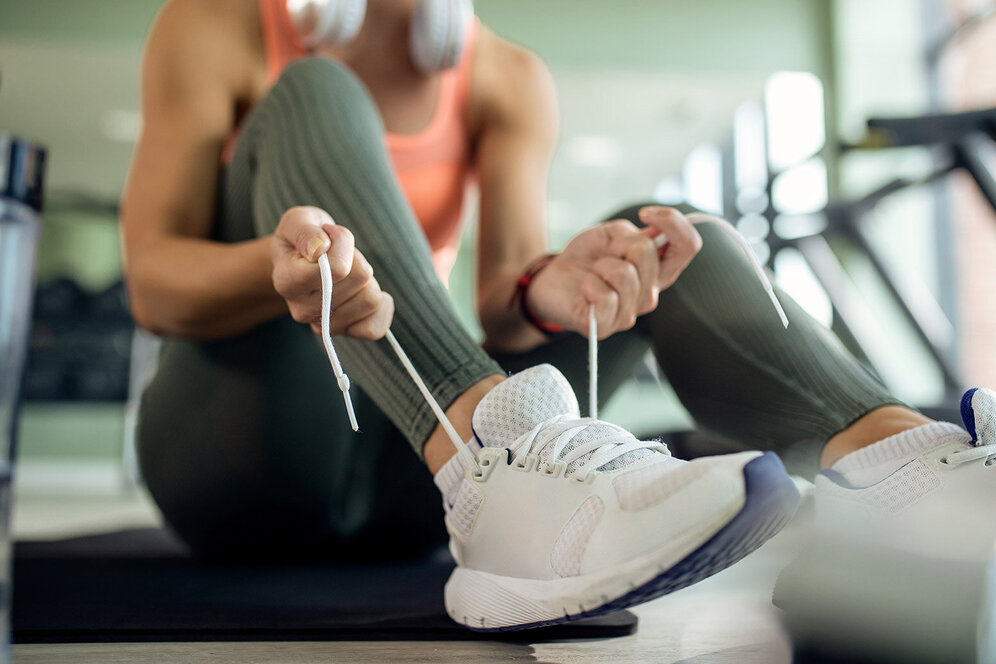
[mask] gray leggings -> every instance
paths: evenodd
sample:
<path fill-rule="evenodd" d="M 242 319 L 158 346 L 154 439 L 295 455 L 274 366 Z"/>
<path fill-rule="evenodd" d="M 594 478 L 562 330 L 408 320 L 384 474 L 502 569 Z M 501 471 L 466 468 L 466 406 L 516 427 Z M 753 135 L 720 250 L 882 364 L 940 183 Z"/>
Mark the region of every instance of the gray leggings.
<path fill-rule="evenodd" d="M 209 557 L 328 557 L 411 554 L 443 540 L 440 500 L 418 456 L 436 421 L 386 343 L 336 338 L 337 349 L 353 382 L 361 433 L 351 432 L 327 360 L 310 329 L 285 317 L 224 341 L 166 340 L 159 370 L 142 401 L 138 437 L 139 462 L 148 486 L 168 522 L 195 551 Z M 379 114 L 361 83 L 347 69 L 324 59 L 305 59 L 291 65 L 246 121 L 234 156 L 222 179 L 215 239 L 232 243 L 272 233 L 283 211 L 295 205 L 318 205 L 355 234 L 357 247 L 367 256 L 383 289 L 396 298 L 393 330 L 444 409 L 471 384 L 489 375 L 550 361 L 567 376 L 586 405 L 586 340 L 577 335 L 563 336 L 525 354 L 489 357 L 458 324 L 445 290 L 434 274 L 426 241 L 394 178 L 384 148 Z M 740 249 L 716 229 L 703 225 L 704 248 L 674 286 L 663 293 L 657 310 L 640 318 L 636 326 L 601 343 L 600 401 L 608 398 L 650 348 L 683 404 L 701 426 L 752 447 L 782 451 L 801 442 L 822 442 L 874 407 L 897 402 L 844 350 L 838 340 L 780 292 L 792 325 L 784 331 Z M 616 215 L 635 219 L 635 206 Z"/>

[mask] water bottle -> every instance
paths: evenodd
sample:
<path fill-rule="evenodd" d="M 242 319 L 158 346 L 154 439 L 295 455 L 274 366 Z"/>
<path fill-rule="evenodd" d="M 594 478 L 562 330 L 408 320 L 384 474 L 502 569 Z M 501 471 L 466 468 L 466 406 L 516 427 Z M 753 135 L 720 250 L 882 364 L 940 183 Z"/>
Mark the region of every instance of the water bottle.
<path fill-rule="evenodd" d="M 15 456 L 20 382 L 22 377 L 30 328 L 32 299 L 34 291 L 36 254 L 39 235 L 44 171 L 46 152 L 40 147 L 0 131 L 0 664 L 10 663 L 11 547 L 12 468 Z"/>

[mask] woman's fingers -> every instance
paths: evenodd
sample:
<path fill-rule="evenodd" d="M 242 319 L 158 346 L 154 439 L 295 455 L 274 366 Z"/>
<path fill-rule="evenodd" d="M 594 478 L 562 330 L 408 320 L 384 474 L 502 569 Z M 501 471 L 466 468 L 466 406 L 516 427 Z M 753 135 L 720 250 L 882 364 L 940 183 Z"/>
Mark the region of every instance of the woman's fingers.
<path fill-rule="evenodd" d="M 355 247 L 354 237 L 348 229 L 335 224 L 327 213 L 315 207 L 296 207 L 289 209 L 282 217 L 275 232 L 272 251 L 274 288 L 287 302 L 290 313 L 296 321 L 309 324 L 320 333 L 322 298 L 322 284 L 317 259 L 323 252 L 328 258 L 333 285 L 331 334 L 344 334 L 366 339 L 376 339 L 384 336 L 393 317 L 393 299 L 381 291 L 368 261 Z"/>
<path fill-rule="evenodd" d="M 660 290 L 664 290 L 674 283 L 702 247 L 702 239 L 692 223 L 676 209 L 657 206 L 647 206 L 639 211 L 640 219 L 649 227 L 664 234 L 667 238 L 667 245 L 658 267 L 657 285 Z"/>
<path fill-rule="evenodd" d="M 376 340 L 385 336 L 393 320 L 394 306 L 393 298 L 387 293 L 380 291 L 377 306 L 369 315 L 349 325 L 343 332 L 348 336 L 361 339 Z"/>
<path fill-rule="evenodd" d="M 575 312 L 573 328 L 587 337 L 588 326 L 589 306 L 594 305 L 597 327 L 598 339 L 604 339 L 619 329 L 615 325 L 619 310 L 619 294 L 605 281 L 594 272 L 590 272 L 581 279 L 581 291 L 583 298 L 583 310 Z"/>
<path fill-rule="evenodd" d="M 333 307 L 339 306 L 370 285 L 372 281 L 375 286 L 376 284 L 372 267 L 359 250 L 354 249 L 350 271 L 345 277 L 338 280 L 333 279 Z"/>
<path fill-rule="evenodd" d="M 334 284 L 346 278 L 352 272 L 356 253 L 354 236 L 349 230 L 341 226 L 329 223 L 323 225 L 322 229 L 329 237 L 331 244 L 325 253 L 328 256 L 332 278 Z M 317 254 L 314 260 L 317 261 Z"/>
<path fill-rule="evenodd" d="M 656 308 L 660 291 L 658 282 L 660 255 L 654 240 L 645 234 L 638 234 L 630 243 L 623 258 L 634 266 L 638 275 L 640 287 L 634 306 L 637 315 L 648 313 Z"/>
<path fill-rule="evenodd" d="M 603 317 L 612 331 L 627 329 L 635 324 L 642 288 L 640 274 L 636 266 L 628 260 L 612 257 L 603 257 L 594 263 L 593 272 L 614 292 L 615 296 L 612 308 L 603 305 L 604 311 L 599 311 L 600 308 L 596 302 L 596 319 L 601 322 Z M 610 319 L 610 311 L 615 314 Z M 603 330 L 603 324 L 598 328 Z"/>

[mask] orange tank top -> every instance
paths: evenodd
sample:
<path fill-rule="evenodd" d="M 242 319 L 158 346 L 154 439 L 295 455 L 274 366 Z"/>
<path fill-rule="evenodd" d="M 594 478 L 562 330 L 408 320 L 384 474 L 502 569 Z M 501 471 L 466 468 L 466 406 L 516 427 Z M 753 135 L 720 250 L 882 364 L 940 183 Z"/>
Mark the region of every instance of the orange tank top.
<path fill-rule="evenodd" d="M 454 264 L 459 246 L 465 194 L 473 176 L 471 147 L 465 112 L 468 97 L 472 58 L 477 34 L 476 18 L 470 26 L 465 47 L 457 67 L 442 73 L 439 97 L 432 119 L 422 131 L 412 134 L 386 133 L 385 141 L 396 177 L 428 240 L 436 273 L 445 284 Z M 259 0 L 263 35 L 266 52 L 268 85 L 273 85 L 289 62 L 308 55 L 297 43 L 293 26 L 286 8 L 286 0 Z"/>

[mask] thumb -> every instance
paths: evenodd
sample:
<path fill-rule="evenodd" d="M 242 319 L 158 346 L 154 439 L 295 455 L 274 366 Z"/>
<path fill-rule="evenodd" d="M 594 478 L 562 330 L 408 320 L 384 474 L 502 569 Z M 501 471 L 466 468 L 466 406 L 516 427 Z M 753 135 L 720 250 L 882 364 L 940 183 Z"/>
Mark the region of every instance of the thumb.
<path fill-rule="evenodd" d="M 284 213 L 278 226 L 277 233 L 296 249 L 299 254 L 310 262 L 316 262 L 319 255 L 327 251 L 332 243 L 330 237 L 322 226 L 331 226 L 335 224 L 325 211 L 315 207 L 300 206 L 291 208 Z"/>

